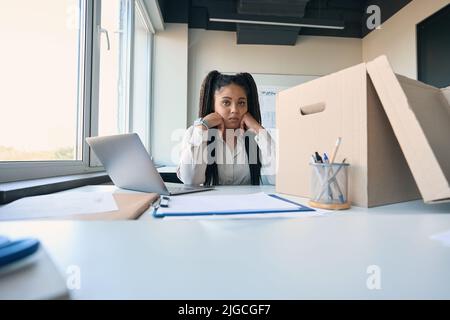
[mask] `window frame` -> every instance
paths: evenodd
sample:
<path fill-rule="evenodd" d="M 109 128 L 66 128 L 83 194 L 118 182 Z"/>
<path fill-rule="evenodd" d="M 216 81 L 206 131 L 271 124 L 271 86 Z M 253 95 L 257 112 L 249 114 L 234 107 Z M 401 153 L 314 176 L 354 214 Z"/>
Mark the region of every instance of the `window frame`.
<path fill-rule="evenodd" d="M 136 13 L 136 6 L 138 9 L 148 32 L 148 46 L 147 51 L 149 54 L 147 62 L 148 69 L 147 72 L 148 86 L 147 107 L 145 115 L 147 122 L 145 135 L 147 141 L 143 143 L 145 147 L 149 152 L 151 147 L 150 145 L 153 115 L 153 81 L 154 41 L 155 28 L 154 28 L 149 14 L 143 1 L 144 0 L 135 0 L 133 3 L 131 13 L 132 29 L 133 35 L 129 38 L 131 39 L 130 48 L 130 72 L 129 74 L 130 78 L 129 85 L 130 83 L 129 92 L 131 93 L 129 96 L 129 127 L 132 131 L 134 127 L 133 123 L 134 103 L 134 95 L 132 94 L 134 86 L 135 52 L 135 39 L 134 32 L 136 28 L 136 17 L 138 13 Z"/>
<path fill-rule="evenodd" d="M 81 160 L 26 161 L 0 161 L 0 183 L 32 179 L 97 172 L 105 170 L 100 166 L 92 166 L 91 162 L 94 155 L 86 142 L 86 137 L 93 136 L 98 130 L 98 98 L 99 88 L 98 84 L 99 76 L 99 38 L 97 27 L 98 15 L 101 14 L 100 7 L 100 1 L 81 0 L 81 15 L 83 16 L 84 28 L 81 32 L 80 50 L 83 54 L 83 59 L 80 59 L 80 70 L 83 78 L 79 82 L 80 90 L 78 94 L 79 99 L 78 112 L 79 116 L 77 120 L 82 122 L 77 125 L 77 152 L 81 152 Z M 130 9 L 129 34 L 130 50 L 127 62 L 128 74 L 127 99 L 128 127 L 132 129 L 130 109 L 132 102 L 133 69 L 134 65 L 133 57 L 134 53 L 134 25 L 135 5 L 138 5 L 144 16 L 144 20 L 148 23 L 149 31 L 154 34 L 155 32 L 150 20 L 146 7 L 142 0 L 130 0 Z M 153 82 L 153 51 L 151 48 L 149 59 L 149 83 Z M 152 88 L 149 88 L 148 115 L 152 114 Z M 147 131 L 150 135 L 151 126 L 151 115 L 148 119 Z M 150 45 L 153 47 L 153 37 Z"/>
<path fill-rule="evenodd" d="M 102 13 L 101 8 L 103 0 L 98 1 L 94 1 L 93 12 L 93 36 L 92 61 L 93 67 L 92 80 L 91 109 L 91 116 L 88 120 L 90 123 L 90 136 L 97 136 L 99 129 L 100 89 L 100 67 L 101 63 L 100 59 L 101 49 L 101 38 L 102 36 L 98 29 L 101 27 L 101 17 Z M 125 0 L 127 7 L 127 32 L 126 37 L 127 43 L 126 45 L 130 50 L 126 51 L 126 66 L 121 66 L 124 70 L 125 75 L 128 79 L 128 84 L 125 89 L 125 111 L 126 115 L 125 124 L 125 131 L 128 132 L 130 128 L 130 99 L 131 79 L 130 72 L 131 66 L 130 55 L 131 45 L 134 35 L 132 28 L 134 26 L 133 15 L 134 15 L 133 6 L 129 4 L 138 0 Z M 96 168 L 100 170 L 104 170 L 99 160 L 87 144 L 88 152 L 87 166 L 91 168 Z"/>

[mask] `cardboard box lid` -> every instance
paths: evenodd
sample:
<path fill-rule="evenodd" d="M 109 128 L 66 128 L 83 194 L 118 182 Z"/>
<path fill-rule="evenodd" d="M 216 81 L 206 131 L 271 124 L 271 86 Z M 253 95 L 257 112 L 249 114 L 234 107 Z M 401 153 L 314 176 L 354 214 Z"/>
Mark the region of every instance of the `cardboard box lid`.
<path fill-rule="evenodd" d="M 367 64 L 367 70 L 376 90 L 413 175 L 418 187 L 425 202 L 439 202 L 450 201 L 450 97 L 448 89 L 442 90 L 408 78 L 395 74 L 386 56 L 382 56 Z"/>

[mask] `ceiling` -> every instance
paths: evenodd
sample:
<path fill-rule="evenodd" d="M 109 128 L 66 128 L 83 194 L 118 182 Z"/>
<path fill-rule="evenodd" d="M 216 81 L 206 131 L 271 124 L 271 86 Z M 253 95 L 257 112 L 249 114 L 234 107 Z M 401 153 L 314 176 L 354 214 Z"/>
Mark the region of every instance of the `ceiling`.
<path fill-rule="evenodd" d="M 188 23 L 191 28 L 237 32 L 237 44 L 295 45 L 298 36 L 307 35 L 341 37 L 362 38 L 370 32 L 367 28 L 365 22 L 368 16 L 365 12 L 367 7 L 374 4 L 379 6 L 381 10 L 381 19 L 383 23 L 412 0 L 158 0 L 164 19 L 165 23 Z M 289 26 L 282 26 L 240 23 L 218 22 L 210 21 L 210 18 L 228 19 L 250 21 L 263 21 L 289 23 Z M 324 25 L 335 27 L 343 27 L 343 29 L 330 29 L 294 26 L 292 24 Z"/>

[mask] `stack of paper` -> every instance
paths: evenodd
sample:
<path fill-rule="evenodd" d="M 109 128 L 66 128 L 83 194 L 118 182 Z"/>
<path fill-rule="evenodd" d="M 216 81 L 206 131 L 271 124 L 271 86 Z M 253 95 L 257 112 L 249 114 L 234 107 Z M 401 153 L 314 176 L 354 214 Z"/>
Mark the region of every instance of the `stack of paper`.
<path fill-rule="evenodd" d="M 65 193 L 58 193 L 40 196 L 29 197 L 21 199 L 0 207 L 0 221 L 5 220 L 12 220 L 61 217 L 73 215 L 91 214 L 96 213 L 113 211 L 118 210 L 118 208 L 112 194 L 107 192 L 69 192 Z"/>

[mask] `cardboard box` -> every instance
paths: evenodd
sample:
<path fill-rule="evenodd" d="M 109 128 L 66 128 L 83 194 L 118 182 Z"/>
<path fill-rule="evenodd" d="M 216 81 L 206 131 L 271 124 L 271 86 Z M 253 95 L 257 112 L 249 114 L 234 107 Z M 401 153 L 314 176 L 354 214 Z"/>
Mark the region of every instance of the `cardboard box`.
<path fill-rule="evenodd" d="M 374 84 L 388 118 L 422 196 L 425 202 L 430 203 L 445 202 L 450 201 L 450 88 L 442 90 L 399 75 L 395 75 L 386 57 L 382 56 L 367 64 L 368 73 Z"/>
<path fill-rule="evenodd" d="M 371 207 L 418 199 L 422 197 L 428 202 L 450 200 L 450 107 L 445 95 L 450 96 L 449 92 L 440 90 L 394 74 L 385 56 L 383 56 L 368 64 L 364 63 L 281 92 L 277 95 L 276 112 L 276 121 L 278 132 L 278 167 L 276 185 L 277 192 L 306 197 L 310 196 L 310 158 L 314 151 L 331 153 L 337 137 L 343 138 L 335 163 L 346 158 L 351 167 L 349 174 L 349 198 L 355 206 Z"/>

